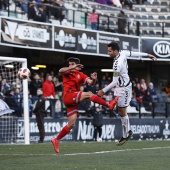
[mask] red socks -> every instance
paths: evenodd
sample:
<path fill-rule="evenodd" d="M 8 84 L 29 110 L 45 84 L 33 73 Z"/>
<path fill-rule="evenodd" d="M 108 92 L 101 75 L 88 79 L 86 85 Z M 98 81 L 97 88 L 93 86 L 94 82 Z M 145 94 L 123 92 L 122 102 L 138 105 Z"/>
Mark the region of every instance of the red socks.
<path fill-rule="evenodd" d="M 70 131 L 69 127 L 67 125 L 64 127 L 63 128 L 56 138 L 54 139 L 58 140 L 62 139 L 65 135 L 67 135 Z"/>
<path fill-rule="evenodd" d="M 97 103 L 104 106 L 109 107 L 109 106 L 106 102 L 106 101 L 96 95 L 94 95 L 89 99 L 95 103 Z"/>

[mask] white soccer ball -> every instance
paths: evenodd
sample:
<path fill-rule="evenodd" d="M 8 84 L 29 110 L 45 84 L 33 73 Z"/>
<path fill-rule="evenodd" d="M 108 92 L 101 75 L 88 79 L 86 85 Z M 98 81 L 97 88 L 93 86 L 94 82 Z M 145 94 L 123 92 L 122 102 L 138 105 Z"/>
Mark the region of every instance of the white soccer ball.
<path fill-rule="evenodd" d="M 102 138 L 98 138 L 97 141 L 98 142 L 102 142 Z"/>
<path fill-rule="evenodd" d="M 23 79 L 28 79 L 30 77 L 31 73 L 29 69 L 24 67 L 23 67 L 19 69 L 18 74 L 17 73 L 18 78 Z"/>

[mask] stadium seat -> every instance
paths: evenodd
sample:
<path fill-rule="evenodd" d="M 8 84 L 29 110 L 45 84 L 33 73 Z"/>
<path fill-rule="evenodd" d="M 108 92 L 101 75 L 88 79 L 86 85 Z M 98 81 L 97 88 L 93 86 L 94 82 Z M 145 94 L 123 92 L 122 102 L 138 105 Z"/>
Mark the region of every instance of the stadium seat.
<path fill-rule="evenodd" d="M 149 27 L 154 27 L 155 26 L 153 22 L 149 22 Z"/>
<path fill-rule="evenodd" d="M 152 7 L 151 12 L 157 12 L 155 13 L 159 12 L 157 8 L 153 8 Z"/>
<path fill-rule="evenodd" d="M 166 19 L 165 16 L 159 16 L 160 21 L 161 20 L 165 20 Z"/>
<path fill-rule="evenodd" d="M 146 15 L 142 15 L 141 19 L 146 20 L 147 18 L 147 16 Z"/>
<path fill-rule="evenodd" d="M 143 22 L 142 25 L 143 27 L 147 27 L 147 25 L 148 27 L 147 22 Z"/>
<path fill-rule="evenodd" d="M 142 33 L 142 34 L 147 35 L 148 33 L 148 31 L 147 30 L 143 30 Z"/>
<path fill-rule="evenodd" d="M 153 16 L 150 15 L 148 18 L 148 19 L 153 20 L 154 19 Z"/>
<path fill-rule="evenodd" d="M 151 31 L 150 29 L 149 34 L 154 35 L 155 33 L 152 29 Z"/>
<path fill-rule="evenodd" d="M 147 1 L 146 2 L 145 0 L 144 5 L 151 5 L 151 3 Z"/>
<path fill-rule="evenodd" d="M 152 5 L 156 5 L 154 6 L 159 5 L 160 5 L 160 2 L 156 1 L 154 1 Z"/>
<path fill-rule="evenodd" d="M 164 6 L 168 6 L 169 5 L 168 2 L 164 2 L 166 1 L 160 3 L 162 4 L 160 5 Z"/>
<path fill-rule="evenodd" d="M 135 18 L 134 15 L 130 15 L 129 18 Z"/>
<path fill-rule="evenodd" d="M 136 19 L 141 19 L 141 16 L 140 15 L 136 15 Z"/>
<path fill-rule="evenodd" d="M 156 27 L 161 27 L 161 23 L 156 22 Z"/>
<path fill-rule="evenodd" d="M 140 8 L 136 7 L 135 10 L 136 12 L 140 12 L 141 11 Z"/>
<path fill-rule="evenodd" d="M 161 32 L 156 30 L 155 32 L 156 36 L 159 36 L 163 34 Z"/>
<path fill-rule="evenodd" d="M 168 12 L 169 9 L 165 8 L 161 8 L 161 12 Z"/>
<path fill-rule="evenodd" d="M 141 8 L 141 12 L 146 12 L 146 8 Z"/>

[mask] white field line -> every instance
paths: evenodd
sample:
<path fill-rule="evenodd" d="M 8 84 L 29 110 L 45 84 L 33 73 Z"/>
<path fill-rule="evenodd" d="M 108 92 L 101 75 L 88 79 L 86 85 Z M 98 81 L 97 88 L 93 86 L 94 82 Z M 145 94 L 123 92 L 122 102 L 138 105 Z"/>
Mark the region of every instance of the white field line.
<path fill-rule="evenodd" d="M 86 155 L 97 154 L 112 153 L 120 152 L 135 151 L 149 150 L 153 150 L 166 149 L 170 149 L 170 146 L 166 146 L 168 147 L 158 147 L 148 148 L 132 149 L 117 150 L 107 151 L 94 152 L 84 153 L 79 153 L 63 154 L 58 154 L 60 155 L 72 156 L 81 155 Z M 0 154 L 0 156 L 11 156 L 9 155 L 16 156 L 22 156 L 20 155 L 25 156 L 56 156 L 57 154 L 29 154 L 23 153 L 19 153 L 17 154 Z"/>
<path fill-rule="evenodd" d="M 77 155 L 85 155 L 96 154 L 111 153 L 121 152 L 132 151 L 136 151 L 147 150 L 151 150 L 166 149 L 170 149 L 170 146 L 166 147 L 158 147 L 148 148 L 134 149 L 129 149 L 119 150 L 105 151 L 96 152 L 86 153 L 80 153 L 66 154 L 63 155 L 70 155 L 68 156 Z"/>

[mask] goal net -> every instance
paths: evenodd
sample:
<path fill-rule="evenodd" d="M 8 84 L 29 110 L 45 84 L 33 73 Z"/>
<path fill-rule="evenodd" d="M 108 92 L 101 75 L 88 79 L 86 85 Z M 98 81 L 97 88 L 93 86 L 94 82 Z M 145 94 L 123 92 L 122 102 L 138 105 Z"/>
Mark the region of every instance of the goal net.
<path fill-rule="evenodd" d="M 28 96 L 28 81 L 27 79 L 23 80 L 22 81 L 18 79 L 17 75 L 19 68 L 23 67 L 27 67 L 27 59 L 23 58 L 19 58 L 5 57 L 0 56 L 0 80 L 1 84 L 0 93 L 0 143 L 23 143 L 28 144 L 30 143 L 29 134 L 29 117 Z M 13 93 L 10 91 L 14 92 L 16 96 L 13 96 Z"/>

